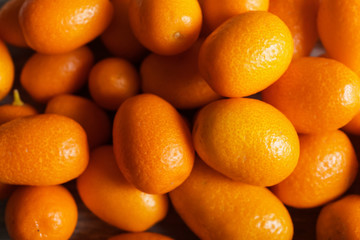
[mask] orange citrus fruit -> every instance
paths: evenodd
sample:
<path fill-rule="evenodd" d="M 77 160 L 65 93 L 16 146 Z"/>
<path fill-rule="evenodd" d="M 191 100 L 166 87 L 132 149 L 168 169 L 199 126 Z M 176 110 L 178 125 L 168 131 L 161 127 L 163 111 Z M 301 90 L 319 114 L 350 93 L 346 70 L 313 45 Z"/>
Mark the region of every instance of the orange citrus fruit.
<path fill-rule="evenodd" d="M 74 199 L 68 190 L 62 186 L 42 186 L 40 187 L 29 186 L 18 188 L 11 196 L 7 202 L 5 214 L 5 222 L 8 233 L 12 239 L 20 239 L 18 240 L 29 239 L 35 240 L 42 239 L 47 239 L 58 240 L 69 239 L 75 229 L 77 222 L 78 213 L 76 204 Z"/>
<path fill-rule="evenodd" d="M 0 39 L 0 100 L 2 100 L 10 91 L 13 85 L 14 79 L 14 64 L 11 56 L 4 42 Z"/>
<path fill-rule="evenodd" d="M 61 0 L 26 0 L 19 11 L 19 21 L 27 44 L 32 48 L 38 52 L 46 54 L 58 54 L 72 51 L 84 45 L 97 37 L 105 30 L 112 20 L 113 12 L 113 7 L 109 0 L 86 0 L 88 1 L 78 0 L 67 1 Z"/>
<path fill-rule="evenodd" d="M 289 213 L 282 203 L 267 189 L 262 187 L 249 185 L 244 183 L 232 180 L 226 177 L 202 163 L 200 159 L 197 159 L 192 172 L 190 176 L 181 186 L 170 192 L 170 198 L 177 212 L 188 226 L 199 238 L 204 240 L 215 239 L 231 240 L 236 239 L 242 240 L 257 239 L 264 239 L 269 240 L 274 239 L 291 240 L 293 235 L 293 225 Z"/>
<path fill-rule="evenodd" d="M 197 0 L 174 0 L 170 1 L 166 0 L 143 0 L 141 1 L 131 1 L 129 7 L 129 16 L 130 24 L 135 36 L 142 44 L 153 52 L 162 55 L 174 55 L 184 51 L 189 48 L 197 39 L 201 30 L 202 20 L 202 13 L 199 4 Z"/>
<path fill-rule="evenodd" d="M 360 79 L 356 74 L 343 64 L 335 60 L 324 58 L 303 57 L 293 61 L 284 75 L 276 82 L 262 93 L 263 100 L 274 106 L 287 116 L 294 125 L 296 129 L 299 133 L 313 133 L 336 130 L 349 122 L 355 115 L 360 108 Z"/>
<path fill-rule="evenodd" d="M 36 53 L 27 60 L 21 72 L 20 80 L 21 84 L 34 100 L 42 103 L 46 102 L 51 98 L 57 95 L 65 93 L 72 93 L 78 91 L 86 82 L 89 73 L 94 61 L 93 55 L 91 51 L 88 47 L 83 47 L 67 53 L 55 55 L 49 55 L 38 53 Z"/>
<path fill-rule="evenodd" d="M 166 195 L 147 194 L 137 189 L 125 180 L 117 166 L 112 146 L 102 146 L 91 151 L 90 156 L 90 162 L 88 167 L 84 173 L 77 179 L 77 188 L 80 196 L 85 205 L 98 217 L 108 223 L 124 230 L 137 232 L 146 230 L 166 216 L 168 208 L 168 200 Z"/>
<path fill-rule="evenodd" d="M 295 169 L 290 176 L 276 186 L 272 187 L 272 191 L 287 205 L 299 208 L 310 208 L 322 205 L 342 195 L 350 186 L 354 181 L 358 171 L 358 163 L 354 149 L 348 137 L 342 132 L 338 130 L 336 131 L 327 132 L 316 134 L 300 135 L 300 155 L 298 163 Z"/>
<path fill-rule="evenodd" d="M 19 47 L 27 47 L 27 45 L 22 32 L 19 21 L 18 17 L 20 9 L 23 4 L 26 0 L 12 0 L 4 2 L 6 3 L 1 7 L 0 12 L 0 38 L 6 42 Z"/>
<path fill-rule="evenodd" d="M 196 118 L 193 129 L 193 139 L 195 150 L 199 155 L 208 165 L 227 176 L 235 180 L 250 184 L 262 186 L 269 186 L 274 185 L 285 179 L 294 169 L 297 163 L 299 155 L 299 142 L 297 134 L 290 121 L 280 112 L 270 105 L 256 99 L 240 98 L 227 99 L 220 100 L 210 103 L 200 110 Z"/>
<path fill-rule="evenodd" d="M 329 204 L 322 209 L 317 220 L 316 231 L 317 240 L 335 240 L 342 239 L 347 240 L 360 239 L 360 231 L 359 227 L 360 223 L 360 195 L 349 195 L 335 202 Z"/>
<path fill-rule="evenodd" d="M 201 76 L 198 69 L 197 62 L 199 51 L 204 40 L 200 39 L 188 50 L 183 53 L 173 56 L 163 56 L 155 54 L 151 54 L 145 58 L 141 65 L 140 71 L 142 80 L 142 91 L 155 94 L 170 102 L 174 107 L 183 109 L 196 108 L 204 105 L 221 97 L 213 91 L 205 80 Z"/>
<path fill-rule="evenodd" d="M 136 69 L 131 63 L 124 59 L 118 58 L 107 58 L 100 61 L 94 65 L 90 72 L 88 84 L 89 91 L 92 97 L 97 104 L 106 109 L 111 110 L 117 110 L 123 101 L 132 96 L 136 95 L 139 91 L 140 79 L 139 75 Z"/>
<path fill-rule="evenodd" d="M 115 116 L 113 128 L 113 137 L 114 151 L 118 165 L 125 178 L 136 187 L 140 190 L 148 193 L 161 194 L 169 192 L 181 184 L 190 174 L 193 165 L 194 157 L 194 150 L 192 145 L 190 132 L 185 122 L 182 117 L 173 106 L 158 96 L 151 94 L 142 94 L 127 99 L 120 107 Z"/>
<path fill-rule="evenodd" d="M 126 233 L 111 237 L 107 240 L 174 240 L 174 239 L 161 234 L 148 232 L 144 232 L 140 233 Z"/>
<path fill-rule="evenodd" d="M 273 13 L 282 19 L 289 28 L 292 34 L 294 41 L 294 54 L 293 59 L 301 57 L 308 56 L 314 47 L 318 39 L 317 26 L 316 22 L 317 20 L 318 4 L 318 0 L 270 0 L 269 12 Z"/>
<path fill-rule="evenodd" d="M 262 11 L 251 11 L 235 16 L 225 22 L 207 37 L 201 48 L 199 56 L 199 69 L 201 74 L 213 89 L 219 94 L 226 97 L 242 97 L 257 93 L 270 85 L 274 82 L 285 72 L 291 61 L 293 52 L 293 42 L 290 31 L 285 24 L 276 16 L 270 13 Z"/>
<path fill-rule="evenodd" d="M 73 120 L 64 116 L 52 114 L 40 114 L 15 119 L 0 126 L 0 182 L 9 184 L 28 185 L 51 185 L 60 184 L 71 180 L 79 176 L 85 169 L 88 163 L 88 145 L 85 132 L 81 126 Z"/>

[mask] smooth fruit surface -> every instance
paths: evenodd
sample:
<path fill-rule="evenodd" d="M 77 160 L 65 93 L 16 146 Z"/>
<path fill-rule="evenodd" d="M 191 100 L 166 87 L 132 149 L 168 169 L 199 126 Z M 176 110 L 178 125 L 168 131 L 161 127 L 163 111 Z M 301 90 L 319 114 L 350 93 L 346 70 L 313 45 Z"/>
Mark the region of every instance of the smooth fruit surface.
<path fill-rule="evenodd" d="M 20 8 L 25 1 L 26 0 L 12 0 L 8 1 L 1 7 L 0 12 L 0 38 L 4 40 L 6 42 L 19 47 L 26 47 L 27 45 L 24 38 L 20 25 L 18 17 Z"/>
<path fill-rule="evenodd" d="M 53 97 L 60 94 L 69 93 L 73 93 L 80 89 L 85 84 L 86 80 L 94 61 L 93 55 L 91 51 L 88 47 L 83 47 L 67 53 L 56 55 L 47 55 L 39 53 L 36 53 L 27 60 L 21 72 L 20 80 L 21 84 L 34 100 L 42 103 L 46 102 Z"/>
<path fill-rule="evenodd" d="M 103 110 L 93 102 L 86 98 L 78 96 L 67 94 L 63 94 L 54 97 L 48 102 L 46 106 L 45 113 L 50 113 L 62 115 L 70 118 L 78 122 L 84 129 L 87 135 L 89 146 L 91 148 L 107 143 L 110 139 L 111 135 L 111 123 L 109 118 L 104 110 Z"/>
<path fill-rule="evenodd" d="M 40 114 L 36 115 L 20 118 L 11 121 L 0 125 L 0 182 L 12 184 L 25 185 L 51 185 L 60 184 L 71 180 L 79 176 L 85 169 L 88 163 L 88 145 L 85 132 L 81 126 L 73 120 L 63 116 L 52 114 Z"/>
<path fill-rule="evenodd" d="M 12 239 L 24 240 L 29 239 L 35 240 L 42 239 L 47 239 L 60 240 L 69 239 L 75 229 L 78 215 L 76 203 L 69 191 L 62 186 L 46 186 L 40 187 L 28 186 L 18 188 L 11 196 L 7 202 L 5 214 L 5 222 L 8 233 Z"/>
<path fill-rule="evenodd" d="M 319 216 L 317 221 L 316 230 L 317 240 L 334 240 L 343 239 L 345 240 L 360 239 L 360 195 L 349 195 L 335 202 L 329 204 L 322 209 Z"/>
<path fill-rule="evenodd" d="M 248 185 L 241 182 L 231 180 L 210 168 L 199 159 L 197 159 L 190 177 L 179 187 L 170 193 L 170 198 L 177 212 L 193 232 L 201 239 L 218 239 L 231 240 L 236 239 L 240 240 L 257 239 L 275 239 L 288 240 L 292 239 L 293 233 L 293 225 L 289 214 L 287 210 L 284 206 L 268 189 L 256 186 Z"/>
<path fill-rule="evenodd" d="M 269 11 L 282 19 L 289 28 L 292 34 L 294 42 L 294 59 L 301 57 L 308 56 L 314 47 L 318 39 L 317 27 L 317 23 L 318 1 L 316 0 L 270 0 Z"/>
<path fill-rule="evenodd" d="M 121 104 L 123 102 L 128 98 L 137 94 L 139 90 L 140 78 L 138 73 L 135 67 L 131 63 L 124 59 L 118 58 L 106 58 L 96 63 L 93 67 L 90 72 L 88 86 L 91 96 L 95 102 L 104 108 L 110 110 L 117 110 Z"/>
<path fill-rule="evenodd" d="M 351 119 L 351 121 L 346 124 L 342 129 L 346 132 L 355 135 L 360 135 L 360 111 L 358 111 L 355 116 Z"/>
<path fill-rule="evenodd" d="M 360 27 L 360 15 L 359 17 L 360 2 L 355 0 L 341 1 L 343 0 L 328 0 L 320 2 L 317 20 L 318 32 L 322 43 L 329 57 L 338 60 L 346 65 L 359 75 L 360 73 L 360 34 L 358 30 Z"/>
<path fill-rule="evenodd" d="M 46 54 L 58 54 L 72 51 L 84 45 L 94 39 L 103 32 L 110 23 L 113 15 L 113 8 L 109 0 L 71 0 L 54 0 L 50 1 L 46 0 L 26 0 L 22 6 L 19 13 L 19 21 L 26 41 L 29 46 L 38 52 Z"/>
<path fill-rule="evenodd" d="M 14 79 L 14 64 L 11 56 L 4 42 L 0 39 L 0 100 L 2 100 L 10 91 L 13 85 Z"/>
<path fill-rule="evenodd" d="M 132 0 L 112 0 L 111 2 L 114 8 L 114 16 L 110 24 L 106 30 L 101 34 L 101 39 L 107 49 L 115 56 L 129 60 L 135 62 L 137 62 L 143 58 L 147 52 L 146 48 L 140 44 L 140 43 L 136 38 L 133 33 L 130 26 L 128 14 L 129 5 Z"/>
<path fill-rule="evenodd" d="M 175 56 L 163 56 L 155 54 L 151 54 L 145 58 L 141 65 L 140 71 L 141 75 L 142 91 L 155 94 L 163 98 L 168 101 L 174 106 L 181 109 L 197 108 L 221 97 L 213 91 L 205 80 L 201 76 L 198 69 L 197 62 L 199 51 L 204 39 L 199 39 L 189 50 Z"/>
<path fill-rule="evenodd" d="M 288 117 L 299 133 L 315 133 L 327 131 L 333 131 L 345 125 L 353 118 L 360 108 L 360 79 L 356 74 L 343 64 L 335 60 L 324 58 L 304 57 L 293 61 L 284 75 L 276 82 L 262 93 L 263 100 L 269 103 L 278 109 Z"/>
<path fill-rule="evenodd" d="M 197 39 L 201 30 L 202 20 L 202 13 L 199 4 L 197 0 L 174 0 L 170 1 L 166 0 L 143 0 L 141 1 L 131 1 L 129 8 L 129 18 L 131 27 L 134 34 L 142 44 L 153 52 L 162 55 L 174 55 L 184 51 L 189 48 Z"/>
<path fill-rule="evenodd" d="M 173 106 L 158 96 L 151 94 L 140 94 L 126 100 L 120 107 L 115 116 L 113 128 L 113 137 L 114 151 L 119 168 L 124 175 L 126 179 L 140 190 L 149 193 L 153 193 L 160 194 L 169 192 L 181 184 L 189 175 L 193 166 L 194 156 L 194 150 L 192 144 L 190 132 L 185 122 L 182 117 Z"/>
<path fill-rule="evenodd" d="M 280 112 L 270 105 L 258 100 L 243 98 L 234 98 L 215 101 L 209 104 L 200 110 L 195 121 L 193 129 L 193 138 L 195 149 L 199 155 L 207 164 L 230 178 L 250 184 L 265 186 L 270 186 L 278 183 L 287 177 L 294 169 L 297 163 L 299 155 L 299 142 L 298 137 L 294 128 L 288 119 Z"/>
<path fill-rule="evenodd" d="M 143 232 L 141 233 L 128 233 L 122 234 L 115 236 L 109 238 L 108 240 L 172 240 L 174 239 L 161 234 L 149 232 Z"/>
<path fill-rule="evenodd" d="M 291 61 L 293 52 L 293 40 L 290 31 L 283 21 L 276 16 L 270 13 L 262 11 L 253 11 L 244 13 L 233 17 L 225 22 L 207 37 L 201 48 L 199 56 L 199 69 L 201 74 L 213 89 L 219 94 L 226 97 L 242 97 L 257 93 L 270 85 L 274 82 L 285 72 Z"/>
<path fill-rule="evenodd" d="M 102 146 L 93 150 L 90 154 L 90 162 L 88 167 L 84 173 L 77 179 L 77 185 L 78 191 L 82 200 L 89 209 L 102 220 L 123 230 L 136 232 L 140 231 L 144 231 L 165 217 L 168 207 L 168 201 L 166 195 L 160 195 L 148 194 L 140 191 L 125 180 L 117 166 L 112 146 Z"/>
<path fill-rule="evenodd" d="M 308 208 L 320 206 L 342 195 L 351 185 L 355 180 L 358 170 L 358 163 L 354 149 L 348 137 L 342 132 L 338 130 L 337 131 L 327 132 L 316 134 L 304 135 L 300 135 L 300 155 L 298 163 L 295 169 L 290 176 L 276 186 L 272 187 L 272 191 L 287 205 L 299 208 Z"/>

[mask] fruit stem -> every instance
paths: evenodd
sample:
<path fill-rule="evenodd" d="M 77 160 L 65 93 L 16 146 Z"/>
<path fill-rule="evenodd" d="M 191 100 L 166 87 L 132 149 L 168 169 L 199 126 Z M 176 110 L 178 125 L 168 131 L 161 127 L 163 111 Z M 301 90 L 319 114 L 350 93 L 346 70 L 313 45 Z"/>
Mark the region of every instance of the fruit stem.
<path fill-rule="evenodd" d="M 19 92 L 17 89 L 14 89 L 13 94 L 13 100 L 14 98 L 12 105 L 17 106 L 23 106 L 24 104 L 25 103 L 21 100 Z"/>

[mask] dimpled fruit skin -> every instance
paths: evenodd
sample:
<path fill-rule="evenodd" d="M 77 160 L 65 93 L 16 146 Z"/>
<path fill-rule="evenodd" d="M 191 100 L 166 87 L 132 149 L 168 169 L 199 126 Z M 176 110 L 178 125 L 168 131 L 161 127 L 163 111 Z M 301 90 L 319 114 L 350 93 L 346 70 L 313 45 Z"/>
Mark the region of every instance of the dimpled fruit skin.
<path fill-rule="evenodd" d="M 285 72 L 291 61 L 293 52 L 293 40 L 290 32 L 286 25 L 276 16 L 270 13 L 262 11 L 254 11 L 241 14 L 231 18 L 218 27 L 214 32 L 208 36 L 200 50 L 199 59 L 199 69 L 201 74 L 213 89 L 219 94 L 226 97 L 241 97 L 250 95 L 258 92 L 266 88 L 274 82 Z"/>
<path fill-rule="evenodd" d="M 199 159 L 197 159 L 190 177 L 179 187 L 170 193 L 170 198 L 177 212 L 194 233 L 200 238 L 205 240 L 214 239 L 232 240 L 236 239 L 240 240 L 244 239 L 261 240 L 266 239 L 291 240 L 293 235 L 293 226 L 292 221 L 288 212 L 282 203 L 266 188 L 244 184 L 244 183 L 232 180 L 222 175 L 216 171 L 210 168 Z"/>
<path fill-rule="evenodd" d="M 195 149 L 199 155 L 207 164 L 230 178 L 250 184 L 262 186 L 270 186 L 278 183 L 287 177 L 294 169 L 297 163 L 299 155 L 299 141 L 295 129 L 287 118 L 277 110 L 270 105 L 255 99 L 239 98 L 219 100 L 209 104 L 200 110 L 195 121 L 193 131 L 193 138 Z"/>
<path fill-rule="evenodd" d="M 356 74 L 343 64 L 335 60 L 323 58 L 304 57 L 293 61 L 284 75 L 278 81 L 268 88 L 262 93 L 263 100 L 269 103 L 286 115 L 293 124 L 299 133 L 315 133 L 335 130 L 343 126 L 351 120 L 360 108 L 360 82 L 359 78 Z"/>
<path fill-rule="evenodd" d="M 282 19 L 289 28 L 292 34 L 294 41 L 294 54 L 293 59 L 300 58 L 298 57 L 308 56 L 316 43 L 318 39 L 318 36 L 316 23 L 318 8 L 318 0 L 270 0 L 269 12 L 273 13 Z"/>
<path fill-rule="evenodd" d="M 174 0 L 170 1 L 166 0 L 142 0 L 140 1 L 131 1 L 129 8 L 129 15 L 130 25 L 134 34 L 142 44 L 153 52 L 162 55 L 174 55 L 184 51 L 189 48 L 197 39 L 201 30 L 202 18 L 202 14 L 200 6 L 197 0 Z"/>
<path fill-rule="evenodd" d="M 338 131 L 326 132 L 318 134 L 300 135 L 300 155 L 298 163 L 295 169 L 290 176 L 276 186 L 272 187 L 272 191 L 278 196 L 281 201 L 290 206 L 300 208 L 308 208 L 320 206 L 342 195 L 351 185 L 355 179 L 358 171 L 358 163 L 354 149 L 348 137 L 342 131 Z"/>
<path fill-rule="evenodd" d="M 157 233 L 147 232 L 144 232 L 140 233 L 128 233 L 122 234 L 115 236 L 109 238 L 108 240 L 174 240 L 174 239 Z"/>
<path fill-rule="evenodd" d="M 2 40 L 0 38 L 0 100 L 1 100 L 8 94 L 12 87 L 14 79 L 14 66 L 13 61 L 9 52 L 6 46 Z"/>
<path fill-rule="evenodd" d="M 316 232 L 317 240 L 337 240 L 342 239 L 347 240 L 360 239 L 360 195 L 349 195 L 345 197 L 324 207 L 321 211 L 317 221 Z"/>
<path fill-rule="evenodd" d="M 29 105 L 25 104 L 21 106 L 7 104 L 5 105 L 1 105 L 0 108 L 0 125 L 16 118 L 21 117 L 27 116 L 34 115 L 38 113 L 36 109 L 33 107 Z"/>
<path fill-rule="evenodd" d="M 360 7 L 360 2 L 356 0 L 349 0 L 345 1 L 341 0 L 325 0 L 320 2 L 317 21 L 318 31 L 321 41 L 329 57 L 337 60 L 343 63 L 349 67 L 359 75 L 360 73 L 360 34 L 358 30 L 360 27 L 359 15 Z"/>
<path fill-rule="evenodd" d="M 160 194 L 168 192 L 180 185 L 189 175 L 193 166 L 194 156 L 194 150 L 192 144 L 190 131 L 182 117 L 176 110 L 176 109 L 163 99 L 152 94 L 142 94 L 127 99 L 120 107 L 115 116 L 113 130 L 113 135 L 114 151 L 118 165 L 125 178 L 140 190 L 149 193 L 155 193 Z"/>
<path fill-rule="evenodd" d="M 71 119 L 63 116 L 51 114 L 41 114 L 13 120 L 0 126 L 0 182 L 21 185 L 51 185 L 60 184 L 71 180 L 79 176 L 85 169 L 88 163 L 88 145 L 85 132 L 79 124 Z"/>
<path fill-rule="evenodd" d="M 109 24 L 112 18 L 113 12 L 113 8 L 109 0 L 50 0 L 26 0 L 20 10 L 19 15 L 20 24 L 26 41 L 29 46 L 38 52 L 46 54 L 56 54 L 68 52 L 80 47 L 91 41 L 103 32 Z"/>
<path fill-rule="evenodd" d="M 42 186 L 40 187 L 28 186 L 18 188 L 10 198 L 6 206 L 5 215 L 5 221 L 7 229 L 11 239 L 24 240 L 30 239 L 33 240 L 43 239 L 62 240 L 70 238 L 76 227 L 78 214 L 76 204 L 74 199 L 68 190 L 62 186 Z"/>

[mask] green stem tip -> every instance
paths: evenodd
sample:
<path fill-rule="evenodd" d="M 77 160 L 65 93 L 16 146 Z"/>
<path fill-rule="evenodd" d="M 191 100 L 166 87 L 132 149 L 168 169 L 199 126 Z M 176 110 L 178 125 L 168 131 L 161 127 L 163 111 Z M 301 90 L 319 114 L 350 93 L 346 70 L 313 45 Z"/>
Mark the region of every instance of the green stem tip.
<path fill-rule="evenodd" d="M 24 104 L 25 103 L 21 100 L 19 92 L 17 89 L 14 89 L 13 94 L 13 101 L 12 105 L 17 106 L 23 106 Z"/>

